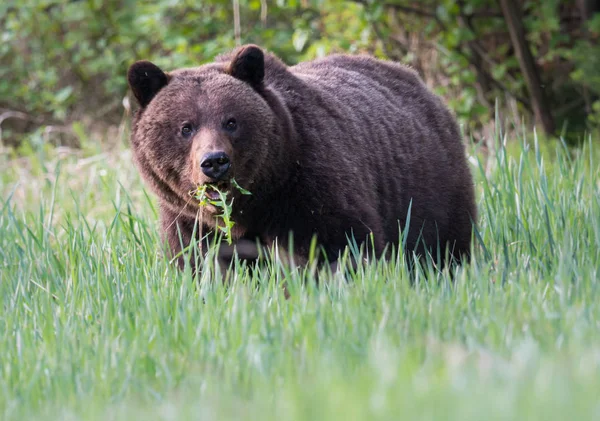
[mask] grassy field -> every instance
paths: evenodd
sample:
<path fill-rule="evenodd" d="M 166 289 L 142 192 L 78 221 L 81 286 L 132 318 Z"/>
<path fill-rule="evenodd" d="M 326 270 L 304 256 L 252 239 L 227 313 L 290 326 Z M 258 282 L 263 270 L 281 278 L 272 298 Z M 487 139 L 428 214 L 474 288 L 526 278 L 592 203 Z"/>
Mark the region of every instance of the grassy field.
<path fill-rule="evenodd" d="M 597 138 L 580 149 L 566 151 L 560 143 L 539 151 L 534 141 L 519 139 L 485 159 L 473 159 L 480 214 L 474 261 L 456 272 L 453 284 L 447 272 L 439 274 L 429 268 L 418 271 L 413 286 L 402 259 L 365 264 L 346 284 L 341 275 L 319 290 L 299 274 L 267 268 L 250 275 L 241 267 L 229 289 L 211 281 L 208 272 L 196 284 L 189 273 L 179 273 L 162 258 L 154 199 L 143 187 L 126 148 L 105 151 L 90 146 L 83 151 L 45 149 L 20 158 L 0 157 L 0 298 L 0 419 L 121 420 L 249 419 L 254 420 L 351 420 L 358 419 L 531 420 L 600 419 L 600 156 Z M 286 301 L 279 285 L 286 279 L 292 296 Z"/>

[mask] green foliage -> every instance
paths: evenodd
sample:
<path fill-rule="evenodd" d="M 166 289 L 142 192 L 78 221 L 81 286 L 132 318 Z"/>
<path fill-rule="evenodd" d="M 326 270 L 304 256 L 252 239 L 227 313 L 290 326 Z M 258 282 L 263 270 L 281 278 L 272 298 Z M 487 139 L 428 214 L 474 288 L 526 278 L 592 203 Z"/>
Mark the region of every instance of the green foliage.
<path fill-rule="evenodd" d="M 0 69 L 0 106 L 25 111 L 30 114 L 45 116 L 51 120 L 73 120 L 85 115 L 110 121 L 120 117 L 121 102 L 127 91 L 125 76 L 128 66 L 138 59 L 150 59 L 166 69 L 197 65 L 211 60 L 217 55 L 235 47 L 232 1 L 217 0 L 151 3 L 119 0 L 99 1 L 64 1 L 7 2 L 0 6 L 3 42 L 0 46 L 0 61 L 7 64 Z M 364 31 L 367 25 L 354 18 L 358 7 L 346 7 L 334 2 L 326 2 L 323 10 L 316 9 L 324 2 L 311 2 L 306 8 L 296 1 L 269 3 L 265 20 L 261 21 L 261 1 L 241 1 L 241 42 L 253 42 L 263 45 L 291 63 L 335 50 L 352 50 L 356 42 L 351 39 L 357 30 Z M 358 22 L 339 31 L 340 41 L 321 42 L 322 32 L 337 32 L 340 17 L 347 21 L 354 20 Z"/>
<path fill-rule="evenodd" d="M 598 285 L 600 270 L 600 156 L 595 139 L 579 150 L 566 150 L 562 145 L 514 139 L 508 150 L 501 147 L 473 166 L 480 214 L 473 262 L 451 276 L 424 265 L 412 278 L 400 255 L 387 262 L 368 261 L 336 278 L 324 273 L 319 289 L 309 273 L 291 271 L 276 258 L 253 272 L 239 263 L 227 288 L 212 271 L 212 259 L 207 259 L 199 279 L 179 270 L 162 256 L 155 204 L 143 188 L 127 150 L 104 151 L 98 147 L 90 156 L 51 149 L 13 160 L 0 155 L 0 286 L 0 417 L 5 420 L 42 419 L 122 420 L 141 419 L 184 419 L 337 420 L 358 419 L 537 420 L 595 419 L 600 388 L 600 289 Z M 291 296 L 286 301 L 281 286 L 285 281 Z"/>
<path fill-rule="evenodd" d="M 194 195 L 194 196 L 199 202 L 199 206 L 213 206 L 222 212 L 216 217 L 222 220 L 218 227 L 228 244 L 232 244 L 232 229 L 235 224 L 231 216 L 232 214 L 233 199 L 227 200 L 228 192 L 220 190 L 218 186 L 205 184 L 198 187 Z M 251 192 L 241 187 L 233 177 L 230 181 L 233 188 L 239 191 L 243 195 L 251 195 Z M 218 198 L 212 199 L 208 192 L 209 190 L 218 193 Z"/>

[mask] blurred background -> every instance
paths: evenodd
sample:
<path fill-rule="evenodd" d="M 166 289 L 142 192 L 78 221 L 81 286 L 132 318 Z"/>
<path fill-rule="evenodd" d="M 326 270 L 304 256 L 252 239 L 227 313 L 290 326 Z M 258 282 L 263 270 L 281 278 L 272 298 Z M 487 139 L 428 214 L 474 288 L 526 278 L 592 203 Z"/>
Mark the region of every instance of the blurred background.
<path fill-rule="evenodd" d="M 129 0 L 3 0 L 0 5 L 0 146 L 17 154 L 47 145 L 78 147 L 92 135 L 106 143 L 127 142 L 126 132 L 131 110 L 125 77 L 128 66 L 138 59 L 150 59 L 166 70 L 204 63 L 241 43 L 258 43 L 291 64 L 336 52 L 367 53 L 405 63 L 417 69 L 429 86 L 444 98 L 457 116 L 466 135 L 479 143 L 492 135 L 496 116 L 512 123 L 514 127 L 531 129 L 535 123 L 541 135 L 560 136 L 575 144 L 600 128 L 600 1 L 582 0 L 381 0 L 227 0 L 138 2 Z"/>

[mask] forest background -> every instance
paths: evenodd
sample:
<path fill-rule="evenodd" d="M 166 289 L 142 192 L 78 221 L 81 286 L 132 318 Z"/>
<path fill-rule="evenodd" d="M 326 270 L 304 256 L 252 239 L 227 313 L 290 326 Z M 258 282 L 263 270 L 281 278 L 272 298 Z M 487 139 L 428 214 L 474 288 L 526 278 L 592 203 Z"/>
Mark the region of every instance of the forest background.
<path fill-rule="evenodd" d="M 118 140 L 131 111 L 125 76 L 127 67 L 137 59 L 149 59 L 166 69 L 202 64 L 242 43 L 257 43 L 278 55 L 289 65 L 335 52 L 367 53 L 404 63 L 416 68 L 430 87 L 443 96 L 461 122 L 465 135 L 479 141 L 491 138 L 494 119 L 497 115 L 519 127 L 538 125 L 540 133 L 565 139 L 576 144 L 600 127 L 600 13 L 600 2 L 587 0 L 386 0 L 232 0 L 140 2 L 125 0 L 81 0 L 59 1 L 38 0 L 34 1 L 7 1 L 0 3 L 0 145 L 16 150 L 50 144 L 76 147 L 93 132 L 101 133 L 106 142 Z"/>

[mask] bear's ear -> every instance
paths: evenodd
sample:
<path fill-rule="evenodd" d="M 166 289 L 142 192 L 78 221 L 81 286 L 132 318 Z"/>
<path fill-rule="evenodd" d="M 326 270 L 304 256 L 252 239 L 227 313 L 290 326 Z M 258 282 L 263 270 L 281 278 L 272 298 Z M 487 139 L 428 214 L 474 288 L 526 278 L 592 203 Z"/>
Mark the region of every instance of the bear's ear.
<path fill-rule="evenodd" d="M 130 66 L 128 73 L 128 83 L 134 95 L 142 108 L 146 107 L 157 93 L 168 83 L 168 77 L 159 67 L 148 61 L 139 61 Z"/>
<path fill-rule="evenodd" d="M 247 45 L 240 48 L 232 59 L 227 72 L 232 76 L 248 83 L 254 87 L 258 87 L 263 83 L 265 69 L 264 68 L 264 54 L 261 48 L 255 45 Z"/>

